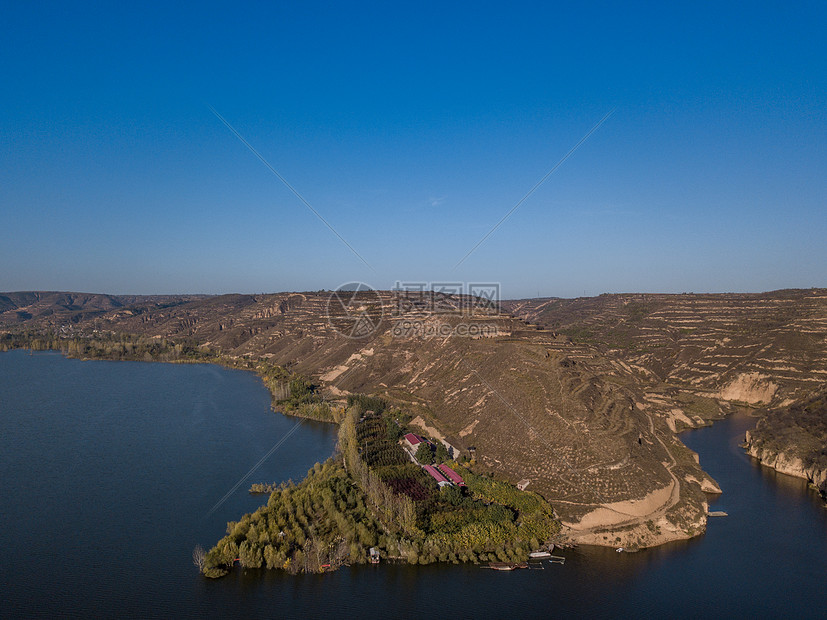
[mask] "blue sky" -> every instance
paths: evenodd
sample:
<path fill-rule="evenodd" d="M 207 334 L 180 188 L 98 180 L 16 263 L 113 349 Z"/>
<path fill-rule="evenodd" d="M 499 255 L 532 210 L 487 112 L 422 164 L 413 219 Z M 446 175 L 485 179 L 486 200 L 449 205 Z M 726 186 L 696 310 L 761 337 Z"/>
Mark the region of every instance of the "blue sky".
<path fill-rule="evenodd" d="M 503 5 L 478 3 L 340 4 L 304 3 L 214 4 L 174 8 L 158 2 L 118 8 L 111 3 L 5 3 L 0 31 L 0 290 L 73 290 L 117 293 L 250 292 L 329 289 L 354 279 L 387 289 L 397 282 L 500 282 L 504 297 L 596 295 L 605 292 L 753 291 L 827 285 L 827 47 L 824 43 L 825 3 L 666 4 L 588 3 Z M 612 116 L 457 269 L 453 266 L 611 109 Z M 212 114 L 211 105 L 290 183 L 372 267 L 367 267 Z"/>

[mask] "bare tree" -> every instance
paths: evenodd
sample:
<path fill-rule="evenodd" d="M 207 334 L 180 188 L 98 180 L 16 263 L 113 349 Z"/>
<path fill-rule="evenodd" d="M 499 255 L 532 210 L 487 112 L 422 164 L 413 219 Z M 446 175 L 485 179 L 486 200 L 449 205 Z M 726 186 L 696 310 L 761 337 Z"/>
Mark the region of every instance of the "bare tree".
<path fill-rule="evenodd" d="M 206 552 L 200 544 L 193 549 L 192 557 L 194 565 L 198 568 L 200 572 L 204 571 Z"/>

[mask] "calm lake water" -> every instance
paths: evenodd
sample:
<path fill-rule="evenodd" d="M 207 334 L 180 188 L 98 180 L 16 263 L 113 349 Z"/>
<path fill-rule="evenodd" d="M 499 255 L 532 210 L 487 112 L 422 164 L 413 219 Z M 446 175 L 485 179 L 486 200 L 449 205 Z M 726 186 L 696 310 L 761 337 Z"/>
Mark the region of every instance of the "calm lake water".
<path fill-rule="evenodd" d="M 349 617 L 373 614 L 407 617 L 515 617 L 564 613 L 599 617 L 697 617 L 702 616 L 825 617 L 824 594 L 827 583 L 827 509 L 806 484 L 755 465 L 737 445 L 754 420 L 740 415 L 682 436 L 725 491 L 712 508 L 728 511 L 731 516 L 711 520 L 705 537 L 631 555 L 586 547 L 565 551 L 567 564 L 547 566 L 546 570 L 499 573 L 468 565 L 354 567 L 331 574 L 293 577 L 274 572 L 238 570 L 217 582 L 202 578 L 191 563 L 191 551 L 197 543 L 209 548 L 224 532 L 225 524 L 265 502 L 265 497 L 248 495 L 250 481 L 301 480 L 308 468 L 331 455 L 335 442 L 334 427 L 305 421 L 275 453 L 211 515 L 211 508 L 299 421 L 270 412 L 268 392 L 253 374 L 204 365 L 178 365 L 67 360 L 58 354 L 0 353 L 0 614 L 4 617 L 203 617 Z"/>

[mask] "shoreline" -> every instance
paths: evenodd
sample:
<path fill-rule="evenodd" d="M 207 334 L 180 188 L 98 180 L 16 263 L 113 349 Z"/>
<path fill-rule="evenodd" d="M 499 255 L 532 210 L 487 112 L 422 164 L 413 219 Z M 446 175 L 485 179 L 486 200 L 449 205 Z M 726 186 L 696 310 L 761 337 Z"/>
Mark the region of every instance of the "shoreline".
<path fill-rule="evenodd" d="M 664 513 L 681 500 L 673 496 L 680 491 L 673 489 L 668 495 L 674 500 L 668 508 L 660 505 L 652 512 L 633 514 L 622 514 L 615 508 L 628 507 L 642 500 L 625 500 L 606 506 L 596 506 L 584 516 L 594 515 L 586 528 L 580 527 L 575 523 L 559 520 L 563 530 L 558 536 L 571 543 L 608 547 L 623 546 L 631 548 L 645 548 L 658 546 L 678 540 L 684 540 L 701 535 L 705 529 L 706 502 L 703 506 L 704 519 L 690 522 L 692 533 L 688 534 L 663 517 Z M 322 419 L 283 407 L 276 407 L 276 390 L 267 377 L 268 368 L 258 367 L 259 363 L 270 364 L 265 360 L 226 358 L 215 352 L 208 352 L 201 359 L 115 358 L 102 355 L 96 356 L 72 355 L 69 349 L 34 349 L 20 345 L 14 348 L 33 351 L 59 353 L 68 359 L 77 359 L 81 361 L 129 361 L 183 364 L 213 364 L 227 369 L 248 371 L 256 375 L 271 395 L 271 411 L 285 416 L 340 426 L 336 419 Z M 620 516 L 620 521 L 616 518 L 605 521 L 595 519 L 594 514 L 606 511 Z M 649 518 L 658 514 L 658 521 Z M 642 544 L 635 544 L 636 539 Z"/>
<path fill-rule="evenodd" d="M 757 445 L 749 429 L 745 434 L 745 440 L 743 444 L 746 453 L 760 465 L 778 473 L 807 481 L 810 488 L 818 492 L 822 499 L 827 503 L 827 470 L 814 466 L 806 467 L 800 457 L 791 456 L 783 450 L 776 451 Z"/>
<path fill-rule="evenodd" d="M 625 500 L 604 505 L 597 505 L 578 521 L 559 520 L 563 529 L 559 536 L 570 543 L 608 547 L 620 547 L 638 549 L 656 547 L 676 541 L 694 538 L 703 534 L 706 530 L 708 502 L 704 501 L 698 506 L 693 506 L 681 496 L 681 481 L 685 485 L 689 480 L 679 480 L 673 474 L 673 482 L 669 485 L 653 491 L 643 498 L 635 500 Z M 119 359 L 103 355 L 95 356 L 72 355 L 68 348 L 33 349 L 29 347 L 20 346 L 15 348 L 43 351 L 53 351 L 71 359 L 79 359 L 83 361 L 136 361 L 195 364 L 214 364 L 228 369 L 250 371 L 257 375 L 271 396 L 271 411 L 287 416 L 340 426 L 337 420 L 309 415 L 286 407 L 277 407 L 277 388 L 268 372 L 277 367 L 264 360 L 227 358 L 216 352 L 202 350 L 201 359 L 164 359 L 156 356 L 152 359 L 140 358 Z M 704 487 L 704 480 L 700 482 L 703 491 L 720 492 L 717 488 Z"/>

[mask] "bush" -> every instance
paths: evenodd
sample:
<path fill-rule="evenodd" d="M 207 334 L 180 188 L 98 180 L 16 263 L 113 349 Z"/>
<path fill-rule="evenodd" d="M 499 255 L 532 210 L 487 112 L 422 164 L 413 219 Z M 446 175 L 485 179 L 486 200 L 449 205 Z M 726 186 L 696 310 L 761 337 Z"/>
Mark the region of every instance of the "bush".
<path fill-rule="evenodd" d="M 464 499 L 461 487 L 451 485 L 453 486 L 443 486 L 440 492 L 441 500 L 453 506 L 458 506 L 462 504 Z"/>

